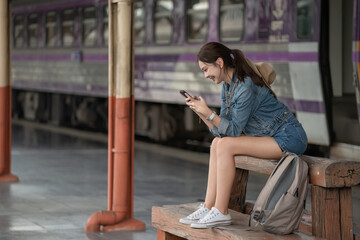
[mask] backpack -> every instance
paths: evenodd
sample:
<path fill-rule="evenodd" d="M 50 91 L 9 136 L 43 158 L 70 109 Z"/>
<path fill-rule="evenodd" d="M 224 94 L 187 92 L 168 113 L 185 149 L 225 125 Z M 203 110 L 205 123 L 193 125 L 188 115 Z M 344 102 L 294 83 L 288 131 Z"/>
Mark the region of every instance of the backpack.
<path fill-rule="evenodd" d="M 279 161 L 266 183 L 259 195 L 250 214 L 249 226 L 253 228 L 277 234 L 288 234 L 296 230 L 300 223 L 303 211 L 305 208 L 308 186 L 308 167 L 307 163 L 294 153 L 285 152 Z"/>

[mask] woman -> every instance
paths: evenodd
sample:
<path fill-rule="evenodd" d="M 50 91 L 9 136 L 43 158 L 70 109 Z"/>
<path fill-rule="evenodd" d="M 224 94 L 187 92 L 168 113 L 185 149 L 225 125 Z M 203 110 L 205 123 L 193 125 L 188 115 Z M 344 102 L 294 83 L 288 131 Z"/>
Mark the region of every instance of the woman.
<path fill-rule="evenodd" d="M 231 217 L 228 211 L 228 205 L 235 173 L 234 155 L 246 155 L 260 158 L 273 159 L 280 159 L 284 150 L 301 155 L 306 150 L 307 144 L 306 134 L 301 125 L 286 106 L 278 101 L 271 89 L 264 84 L 264 80 L 252 69 L 241 51 L 236 49 L 232 50 L 222 44 L 215 42 L 211 42 L 204 45 L 200 50 L 197 56 L 198 63 L 206 78 L 210 79 L 216 84 L 223 83 L 221 95 L 221 109 L 219 115 L 212 111 L 201 96 L 192 98 L 187 94 L 186 104 L 203 120 L 215 137 L 211 144 L 209 167 L 208 182 L 205 201 L 195 212 L 184 218 L 180 219 L 180 223 L 189 224 L 194 228 L 204 228 L 231 224 Z"/>

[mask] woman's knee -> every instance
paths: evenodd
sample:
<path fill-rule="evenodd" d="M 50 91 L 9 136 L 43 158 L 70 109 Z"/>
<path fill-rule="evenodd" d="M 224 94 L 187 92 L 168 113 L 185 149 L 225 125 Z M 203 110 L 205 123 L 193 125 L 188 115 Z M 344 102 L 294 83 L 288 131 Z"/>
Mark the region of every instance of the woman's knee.
<path fill-rule="evenodd" d="M 231 142 L 231 138 L 225 137 L 218 141 L 218 143 L 217 148 L 218 146 L 217 153 L 217 160 L 218 158 L 217 164 L 217 168 L 221 171 L 229 172 L 230 170 L 234 168 L 235 163 L 234 162 L 234 152 Z"/>
<path fill-rule="evenodd" d="M 231 137 L 225 137 L 218 141 L 216 156 L 218 160 L 219 159 L 218 163 L 220 163 L 223 165 L 221 166 L 217 166 L 221 168 L 227 166 L 229 165 L 223 163 L 227 162 L 230 164 L 232 164 L 234 160 L 235 150 L 231 140 Z"/>
<path fill-rule="evenodd" d="M 221 138 L 217 137 L 215 137 L 212 141 L 211 145 L 211 149 L 214 150 L 218 149 L 217 148 L 218 143 Z"/>
<path fill-rule="evenodd" d="M 232 143 L 232 137 L 223 137 L 217 141 L 217 150 L 218 156 L 221 155 L 225 155 L 223 154 L 229 155 L 233 155 L 234 153 L 234 147 Z"/>

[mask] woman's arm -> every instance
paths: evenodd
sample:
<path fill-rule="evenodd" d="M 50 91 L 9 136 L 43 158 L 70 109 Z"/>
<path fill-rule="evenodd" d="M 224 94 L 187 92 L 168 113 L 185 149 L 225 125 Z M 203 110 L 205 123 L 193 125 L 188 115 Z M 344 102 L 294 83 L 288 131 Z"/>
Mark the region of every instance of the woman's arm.
<path fill-rule="evenodd" d="M 218 116 L 214 116 L 216 117 L 211 122 L 206 119 L 208 117 L 212 114 L 212 110 L 208 107 L 205 101 L 202 97 L 197 97 L 196 99 L 189 97 L 187 98 L 186 99 L 186 103 L 202 120 L 211 130 L 213 127 L 213 123 L 215 119 Z"/>
<path fill-rule="evenodd" d="M 221 117 L 220 117 L 216 114 L 213 119 L 212 121 L 208 121 L 206 118 L 210 117 L 213 113 L 213 112 L 208 106 L 207 109 L 204 111 L 207 113 L 201 114 L 201 113 L 194 110 L 194 111 L 202 120 L 210 129 L 213 129 L 214 125 L 218 127 L 220 123 Z M 205 101 L 202 97 L 198 97 L 199 101 Z"/>
<path fill-rule="evenodd" d="M 251 78 L 246 78 L 244 83 L 239 84 L 236 88 L 233 95 L 232 100 L 230 104 L 229 114 L 231 114 L 231 117 L 226 117 L 226 110 L 227 106 L 224 94 L 221 106 L 221 110 L 220 115 L 216 115 L 211 122 L 205 119 L 212 114 L 212 110 L 208 107 L 205 101 L 202 97 L 198 97 L 197 99 L 187 98 L 186 103 L 204 122 L 212 131 L 222 136 L 240 136 L 249 118 L 252 111 L 255 95 L 253 88 L 253 84 Z"/>

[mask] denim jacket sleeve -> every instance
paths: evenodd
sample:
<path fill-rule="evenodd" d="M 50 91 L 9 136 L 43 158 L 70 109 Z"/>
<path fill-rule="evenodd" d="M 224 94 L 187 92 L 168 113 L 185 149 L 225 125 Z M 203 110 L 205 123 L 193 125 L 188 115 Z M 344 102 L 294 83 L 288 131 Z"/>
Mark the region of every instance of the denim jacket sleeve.
<path fill-rule="evenodd" d="M 225 95 L 224 93 L 225 89 L 223 86 L 222 97 L 222 101 L 220 114 L 221 120 L 218 128 L 215 126 L 210 130 L 214 135 L 219 137 L 230 136 L 240 136 L 243 130 L 246 125 L 251 114 L 255 95 L 253 89 L 253 84 L 251 79 L 247 77 L 244 81 L 237 85 L 232 97 L 229 110 L 229 116 L 226 115 L 226 109 L 227 105 L 225 99 Z"/>

